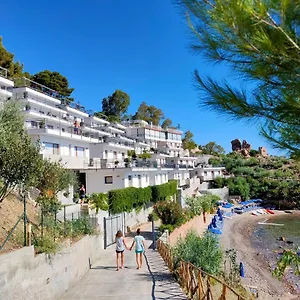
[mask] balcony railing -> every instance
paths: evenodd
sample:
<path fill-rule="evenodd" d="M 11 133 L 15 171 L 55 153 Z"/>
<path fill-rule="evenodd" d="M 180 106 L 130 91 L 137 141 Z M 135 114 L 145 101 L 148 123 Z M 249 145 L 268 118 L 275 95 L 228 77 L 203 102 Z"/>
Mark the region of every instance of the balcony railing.
<path fill-rule="evenodd" d="M 8 70 L 2 67 L 0 67 L 0 76 L 6 78 L 8 77 Z"/>

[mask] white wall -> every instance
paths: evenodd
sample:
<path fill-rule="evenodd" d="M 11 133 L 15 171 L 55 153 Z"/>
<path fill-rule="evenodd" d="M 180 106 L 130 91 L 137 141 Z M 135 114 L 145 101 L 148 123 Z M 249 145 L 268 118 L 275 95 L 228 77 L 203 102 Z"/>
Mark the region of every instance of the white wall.
<path fill-rule="evenodd" d="M 57 254 L 49 256 L 45 254 L 41 254 L 35 255 L 33 246 L 20 249 L 0 256 L 0 264 L 1 268 L 0 277 L 0 281 L 1 299 L 10 300 L 22 299 L 33 300 L 43 299 L 44 300 L 50 300 L 59 298 L 64 292 L 78 282 L 89 270 L 89 259 L 92 264 L 101 257 L 101 250 L 104 248 L 103 243 L 103 234 L 96 236 L 86 236 L 71 246 L 70 242 L 66 242 L 66 246 L 60 250 Z"/>
<path fill-rule="evenodd" d="M 113 161 L 117 161 L 115 160 L 122 161 L 123 157 L 122 153 L 124 154 L 124 158 L 128 157 L 127 152 L 129 151 L 126 149 L 119 149 L 108 144 L 104 143 L 99 143 L 97 144 L 90 144 L 90 157 L 95 158 L 107 159 Z M 116 153 L 116 158 L 115 156 Z"/>

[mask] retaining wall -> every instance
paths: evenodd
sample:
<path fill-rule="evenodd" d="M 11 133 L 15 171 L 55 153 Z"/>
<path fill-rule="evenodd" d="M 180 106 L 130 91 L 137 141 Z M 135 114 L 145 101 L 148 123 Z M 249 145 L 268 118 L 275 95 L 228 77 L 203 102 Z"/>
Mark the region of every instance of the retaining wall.
<path fill-rule="evenodd" d="M 50 256 L 45 254 L 41 254 L 35 255 L 33 246 L 20 249 L 10 253 L 4 254 L 0 256 L 0 298 L 7 300 L 19 300 L 23 299 L 30 300 L 45 300 L 56 299 L 68 289 L 79 281 L 86 273 L 89 269 L 89 262 L 92 263 L 100 258 L 103 247 L 103 235 L 97 236 L 86 236 L 71 246 L 69 240 L 59 253 Z"/>
<path fill-rule="evenodd" d="M 172 246 L 176 245 L 177 241 L 181 238 L 185 238 L 185 237 L 190 230 L 195 230 L 200 236 L 203 235 L 211 221 L 213 217 L 214 216 L 210 214 L 206 214 L 206 223 L 204 223 L 203 216 L 204 215 L 197 216 L 192 219 L 173 231 L 169 236 L 169 244 Z"/>

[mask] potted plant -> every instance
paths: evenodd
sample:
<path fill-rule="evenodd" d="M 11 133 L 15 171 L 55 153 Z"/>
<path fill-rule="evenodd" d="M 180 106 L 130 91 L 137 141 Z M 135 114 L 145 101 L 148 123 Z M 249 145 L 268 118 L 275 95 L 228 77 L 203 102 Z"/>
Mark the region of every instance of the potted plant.
<path fill-rule="evenodd" d="M 78 203 L 79 201 L 79 193 L 74 193 L 73 197 L 73 201 L 74 203 Z"/>
<path fill-rule="evenodd" d="M 26 104 L 25 108 L 26 110 L 27 111 L 31 109 L 31 108 L 30 104 Z"/>
<path fill-rule="evenodd" d="M 115 162 L 115 166 L 116 166 L 120 163 L 119 162 L 117 159 Z"/>

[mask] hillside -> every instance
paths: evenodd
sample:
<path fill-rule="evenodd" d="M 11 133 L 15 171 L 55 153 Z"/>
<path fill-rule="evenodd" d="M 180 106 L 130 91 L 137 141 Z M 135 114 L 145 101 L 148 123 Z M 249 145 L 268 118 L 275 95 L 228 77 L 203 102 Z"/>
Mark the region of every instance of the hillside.
<path fill-rule="evenodd" d="M 2 245 L 8 234 L 17 222 L 19 218 L 23 213 L 23 202 L 18 198 L 10 194 L 0 205 L 0 245 Z M 23 247 L 23 230 L 24 222 L 21 220 L 16 228 L 13 233 L 10 239 L 6 244 L 0 254 L 18 249 L 19 248 Z M 34 206 L 32 202 L 28 201 L 27 204 L 27 216 L 30 221 L 34 223 L 38 223 L 38 210 Z"/>
<path fill-rule="evenodd" d="M 264 157 L 258 156 L 247 158 L 237 153 L 232 153 L 230 154 L 210 159 L 210 163 L 215 166 L 224 165 L 229 174 L 234 175 L 230 178 L 218 178 L 214 180 L 213 187 L 219 188 L 225 186 L 229 186 L 230 195 L 241 195 L 243 199 L 256 198 L 260 198 L 271 204 L 275 205 L 279 208 L 284 209 L 290 209 L 300 207 L 300 184 L 299 180 L 300 168 L 300 163 L 294 160 L 281 157 Z"/>

